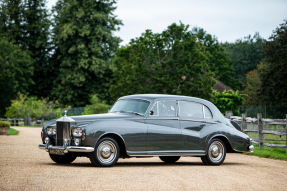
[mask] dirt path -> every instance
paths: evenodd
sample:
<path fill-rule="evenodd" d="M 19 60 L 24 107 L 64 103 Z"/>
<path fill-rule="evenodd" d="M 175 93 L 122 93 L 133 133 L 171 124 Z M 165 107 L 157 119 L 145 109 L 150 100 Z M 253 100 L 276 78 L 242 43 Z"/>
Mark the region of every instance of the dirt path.
<path fill-rule="evenodd" d="M 40 136 L 41 128 L 12 127 L 20 131 L 19 136 L 0 136 L 0 190 L 100 190 L 193 190 L 197 189 L 202 190 L 287 190 L 287 161 L 274 160 L 261 158 L 239 154 L 228 154 L 222 166 L 204 166 L 199 158 L 193 157 L 183 157 L 175 164 L 165 164 L 156 157 L 143 159 L 138 158 L 126 159 L 120 159 L 117 165 L 111 168 L 102 168 L 92 167 L 88 158 L 77 158 L 71 165 L 59 165 L 53 162 L 49 157 L 46 151 L 38 149 L 38 145 L 41 141 Z"/>

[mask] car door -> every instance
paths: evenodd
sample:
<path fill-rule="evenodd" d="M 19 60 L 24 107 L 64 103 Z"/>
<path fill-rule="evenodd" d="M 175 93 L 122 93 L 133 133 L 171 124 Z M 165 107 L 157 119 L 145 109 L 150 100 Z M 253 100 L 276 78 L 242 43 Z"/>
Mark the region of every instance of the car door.
<path fill-rule="evenodd" d="M 179 122 L 177 115 L 177 105 L 175 100 L 163 100 L 159 101 L 156 101 L 150 111 L 152 113 L 145 119 L 148 127 L 147 138 L 147 154 L 170 154 L 174 152 L 180 152 L 182 149 L 182 145 L 181 130 Z"/>
<path fill-rule="evenodd" d="M 204 138 L 209 134 L 209 130 L 207 125 L 206 120 L 204 117 L 204 109 L 202 104 L 200 103 L 193 102 L 187 101 L 179 101 L 179 119 L 182 132 L 183 151 L 186 152 L 196 152 L 200 153 L 204 152 L 204 144 L 205 140 Z"/>

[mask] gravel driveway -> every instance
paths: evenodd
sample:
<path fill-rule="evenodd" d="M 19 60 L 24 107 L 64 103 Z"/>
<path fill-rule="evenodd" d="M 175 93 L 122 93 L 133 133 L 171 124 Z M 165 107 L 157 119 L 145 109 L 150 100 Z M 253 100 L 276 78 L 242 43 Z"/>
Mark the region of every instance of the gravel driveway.
<path fill-rule="evenodd" d="M 227 154 L 225 161 L 221 166 L 205 166 L 198 157 L 183 157 L 175 164 L 166 164 L 160 161 L 157 157 L 149 158 L 144 158 L 120 159 L 114 167 L 110 168 L 102 168 L 92 167 L 88 158 L 82 157 L 78 158 L 72 163 L 68 165 L 59 165 L 53 162 L 49 157 L 46 151 L 38 149 L 38 145 L 41 141 L 40 134 L 41 128 L 12 127 L 20 131 L 19 136 L 0 136 L 0 190 L 106 190 L 196 190 L 194 189 L 204 190 L 287 190 L 287 161 L 274 160 L 261 158 L 239 154 Z"/>

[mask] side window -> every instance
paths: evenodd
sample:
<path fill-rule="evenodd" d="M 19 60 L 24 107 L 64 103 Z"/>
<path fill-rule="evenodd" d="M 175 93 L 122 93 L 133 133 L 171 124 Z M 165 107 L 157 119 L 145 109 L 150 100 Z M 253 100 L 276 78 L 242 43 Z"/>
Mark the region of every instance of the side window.
<path fill-rule="evenodd" d="M 157 101 L 154 105 L 151 110 L 154 112 L 153 116 L 176 116 L 176 102 L 174 101 Z"/>
<path fill-rule="evenodd" d="M 208 109 L 205 105 L 204 108 L 204 112 L 205 118 L 213 119 L 211 118 L 213 118 L 210 110 L 209 111 L 209 107 Z"/>
<path fill-rule="evenodd" d="M 188 117 L 201 118 L 205 117 L 203 115 L 203 108 L 202 104 L 197 103 L 193 102 L 181 101 L 179 101 L 179 115 L 182 117 Z"/>

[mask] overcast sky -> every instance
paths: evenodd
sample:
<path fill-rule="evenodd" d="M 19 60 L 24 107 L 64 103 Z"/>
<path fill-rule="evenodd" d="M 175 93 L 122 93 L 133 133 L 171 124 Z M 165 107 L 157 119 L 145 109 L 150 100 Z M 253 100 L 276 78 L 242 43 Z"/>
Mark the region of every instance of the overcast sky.
<path fill-rule="evenodd" d="M 167 26 L 175 22 L 179 24 L 180 20 L 183 24 L 189 24 L 192 28 L 196 26 L 199 27 L 204 28 L 208 33 L 216 36 L 220 42 L 234 42 L 236 39 L 241 38 L 250 34 L 253 35 L 258 31 L 263 38 L 268 38 L 272 33 L 272 31 L 287 19 L 287 0 L 208 0 L 137 0 L 119 0 L 117 4 L 117 10 L 113 13 L 118 16 L 118 18 L 122 20 L 124 25 L 121 27 L 120 31 L 114 34 L 118 36 L 124 41 L 120 45 L 126 45 L 133 38 L 139 37 L 147 29 L 151 29 L 154 33 L 159 33 L 166 29 Z M 48 4 L 47 5 L 50 9 L 55 4 L 57 0 L 47 0 Z"/>

